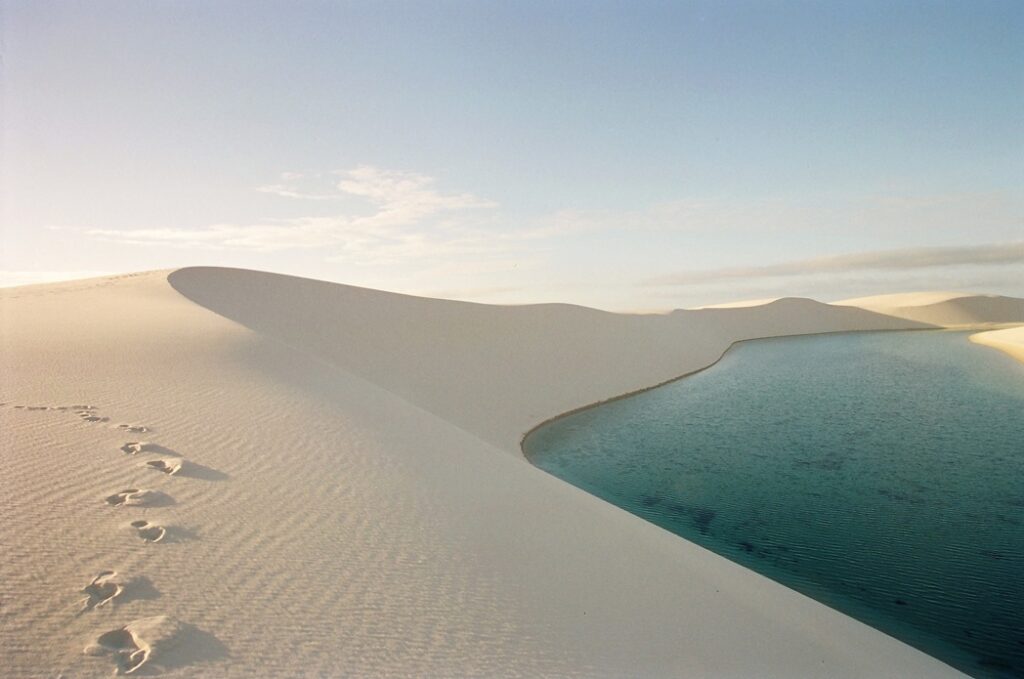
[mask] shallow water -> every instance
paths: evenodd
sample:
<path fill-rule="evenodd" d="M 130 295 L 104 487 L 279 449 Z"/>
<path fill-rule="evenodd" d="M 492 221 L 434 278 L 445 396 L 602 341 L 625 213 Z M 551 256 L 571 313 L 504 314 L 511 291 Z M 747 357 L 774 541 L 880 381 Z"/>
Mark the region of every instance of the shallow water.
<path fill-rule="evenodd" d="M 539 428 L 526 439 L 524 448 L 532 463 L 608 501 L 903 640 L 977 677 L 1024 676 L 1024 366 L 994 350 L 969 343 L 965 332 L 858 333 L 764 340 L 738 344 L 710 370 L 647 392 L 567 416 Z"/>

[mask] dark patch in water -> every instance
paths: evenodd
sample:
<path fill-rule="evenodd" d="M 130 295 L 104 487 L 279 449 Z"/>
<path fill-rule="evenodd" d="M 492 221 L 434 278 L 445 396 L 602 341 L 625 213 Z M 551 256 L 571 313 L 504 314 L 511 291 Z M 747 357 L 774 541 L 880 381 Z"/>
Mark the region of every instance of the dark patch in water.
<path fill-rule="evenodd" d="M 742 541 L 738 543 L 741 548 L 744 552 L 751 553 L 755 551 L 754 545 L 747 541 Z"/>
<path fill-rule="evenodd" d="M 715 510 L 705 507 L 697 507 L 678 502 L 670 501 L 654 496 L 642 495 L 640 501 L 643 506 L 649 508 L 659 506 L 664 513 L 680 518 L 689 518 L 702 535 L 706 535 L 710 525 L 717 515 Z"/>
<path fill-rule="evenodd" d="M 902 599 L 894 599 L 893 602 L 894 603 L 899 606 L 907 606 L 908 602 Z"/>
<path fill-rule="evenodd" d="M 668 512 L 676 516 L 688 516 L 691 512 L 690 507 L 684 504 L 673 502 L 671 502 L 664 506 Z"/>
<path fill-rule="evenodd" d="M 985 657 L 978 661 L 979 666 L 1004 672 L 1012 673 L 1016 667 L 1012 664 L 999 658 Z"/>
<path fill-rule="evenodd" d="M 694 523 L 702 535 L 706 535 L 710 525 L 716 516 L 716 512 L 714 510 L 707 508 L 696 508 L 693 513 L 693 517 Z"/>
<path fill-rule="evenodd" d="M 979 553 L 990 558 L 994 560 L 1001 560 L 1007 557 L 1005 553 L 993 550 L 983 550 Z"/>

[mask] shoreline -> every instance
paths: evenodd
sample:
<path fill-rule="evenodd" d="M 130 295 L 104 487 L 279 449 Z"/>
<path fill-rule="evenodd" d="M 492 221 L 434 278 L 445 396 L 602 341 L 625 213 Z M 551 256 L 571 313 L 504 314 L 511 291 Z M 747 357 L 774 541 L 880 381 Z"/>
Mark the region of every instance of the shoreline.
<path fill-rule="evenodd" d="M 966 331 L 970 328 L 953 328 L 934 327 L 924 328 L 845 330 L 805 333 L 789 335 L 773 335 L 735 340 L 712 362 L 704 366 L 650 386 L 644 387 L 584 405 L 545 419 L 524 432 L 519 440 L 519 449 L 524 459 L 533 464 L 525 450 L 526 439 L 537 430 L 547 425 L 575 414 L 648 392 L 701 373 L 714 367 L 736 346 L 745 343 L 767 340 L 845 334 L 884 332 L 957 331 Z"/>
<path fill-rule="evenodd" d="M 1024 364 L 1024 326 L 1013 326 L 1008 328 L 985 331 L 973 334 L 968 338 L 971 342 L 1000 351 L 1021 363 Z"/>

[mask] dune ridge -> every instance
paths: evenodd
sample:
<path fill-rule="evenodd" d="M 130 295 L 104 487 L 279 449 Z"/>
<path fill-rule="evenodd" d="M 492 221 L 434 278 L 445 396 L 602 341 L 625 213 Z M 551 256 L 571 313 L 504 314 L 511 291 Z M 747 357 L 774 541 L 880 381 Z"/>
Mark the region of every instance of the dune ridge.
<path fill-rule="evenodd" d="M 2 482 L 0 541 L 8 555 L 0 563 L 0 664 L 9 676 L 107 676 L 113 671 L 172 676 L 834 676 L 958 676 L 954 670 L 914 649 L 628 514 L 532 467 L 518 450 L 521 435 L 543 419 L 703 368 L 717 360 L 732 342 L 775 334 L 931 327 L 929 323 L 798 299 L 782 299 L 760 307 L 623 316 L 569 305 L 505 307 L 426 299 L 250 271 L 196 268 L 0 291 Z"/>

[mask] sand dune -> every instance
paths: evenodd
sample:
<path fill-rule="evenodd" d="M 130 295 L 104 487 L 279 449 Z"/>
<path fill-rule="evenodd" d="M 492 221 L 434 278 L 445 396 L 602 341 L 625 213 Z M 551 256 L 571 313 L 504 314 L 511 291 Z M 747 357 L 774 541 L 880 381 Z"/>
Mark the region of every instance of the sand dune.
<path fill-rule="evenodd" d="M 998 349 L 1006 353 L 1020 361 L 1024 362 L 1024 326 L 991 331 L 974 334 L 970 337 L 971 341 Z"/>
<path fill-rule="evenodd" d="M 837 305 L 872 307 L 887 307 L 920 306 L 938 303 L 958 298 L 972 296 L 973 293 L 952 291 L 920 291 L 922 292 L 895 293 L 846 299 L 832 302 Z"/>
<path fill-rule="evenodd" d="M 776 297 L 774 298 L 765 298 L 745 300 L 694 307 L 692 309 L 718 309 L 739 308 L 765 305 L 780 299 Z"/>
<path fill-rule="evenodd" d="M 522 458 L 517 445 L 526 430 L 561 412 L 677 377 L 711 364 L 736 340 L 779 334 L 926 327 L 944 320 L 917 321 L 791 298 L 752 308 L 681 311 L 663 315 L 620 315 L 566 305 L 503 307 L 425 299 L 248 271 L 201 268 L 0 291 L 2 449 L 0 659 L 5 676 L 108 676 L 111 672 L 219 677 L 286 676 L 955 676 L 947 666 L 830 609 L 697 547 L 535 469 Z"/>
<path fill-rule="evenodd" d="M 1024 299 L 993 295 L 962 295 L 955 293 L 911 293 L 845 300 L 834 304 L 854 306 L 892 316 L 946 327 L 975 326 L 986 324 L 1024 323 Z"/>
<path fill-rule="evenodd" d="M 763 336 L 846 330 L 907 328 L 928 326 L 859 309 L 837 308 L 811 300 L 787 298 L 757 307 L 739 310 L 679 310 L 670 314 L 624 315 L 564 304 L 498 306 L 414 297 L 298 278 L 241 270 L 194 268 L 172 272 L 169 283 L 181 294 L 208 309 L 379 386 L 502 449 L 518 454 L 522 434 L 546 418 L 616 395 L 641 389 L 704 367 L 718 359 L 733 341 Z"/>

